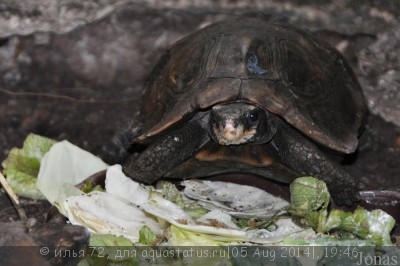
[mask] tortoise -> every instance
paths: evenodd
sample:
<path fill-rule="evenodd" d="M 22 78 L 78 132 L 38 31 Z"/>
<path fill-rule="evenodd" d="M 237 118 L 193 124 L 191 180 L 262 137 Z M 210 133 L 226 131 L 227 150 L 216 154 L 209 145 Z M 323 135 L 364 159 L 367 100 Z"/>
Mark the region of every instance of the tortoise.
<path fill-rule="evenodd" d="M 306 31 L 281 22 L 268 22 L 256 19 L 243 18 L 219 22 L 205 27 L 181 39 L 165 52 L 150 75 L 142 99 L 139 115 L 129 130 L 131 152 L 123 164 L 123 171 L 132 178 L 147 183 L 152 183 L 161 178 L 198 178 L 226 173 L 243 172 L 286 183 L 300 176 L 309 175 L 320 178 L 326 182 L 336 203 L 342 205 L 352 205 L 358 198 L 359 183 L 344 170 L 341 161 L 345 155 L 356 151 L 366 108 L 363 93 L 354 74 L 342 55 L 336 50 Z"/>

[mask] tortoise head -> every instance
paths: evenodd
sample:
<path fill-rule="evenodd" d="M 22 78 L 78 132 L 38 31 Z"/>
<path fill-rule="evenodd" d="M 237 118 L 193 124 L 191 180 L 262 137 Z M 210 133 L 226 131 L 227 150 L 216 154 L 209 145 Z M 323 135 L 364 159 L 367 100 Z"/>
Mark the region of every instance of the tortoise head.
<path fill-rule="evenodd" d="M 257 143 L 259 144 L 268 142 L 273 137 L 276 132 L 279 122 L 278 118 L 265 110 L 257 106 L 244 102 L 234 102 L 232 103 L 218 104 L 212 107 L 210 114 L 209 125 L 209 133 L 212 139 L 222 145 L 236 145 L 248 143 Z"/>

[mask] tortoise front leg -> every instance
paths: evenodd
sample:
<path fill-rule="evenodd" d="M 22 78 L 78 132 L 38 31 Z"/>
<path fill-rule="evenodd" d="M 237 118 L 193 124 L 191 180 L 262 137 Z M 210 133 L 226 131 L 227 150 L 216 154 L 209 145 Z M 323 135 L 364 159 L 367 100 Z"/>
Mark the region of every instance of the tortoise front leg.
<path fill-rule="evenodd" d="M 279 130 L 275 136 L 272 142 L 284 164 L 303 175 L 313 176 L 326 182 L 331 195 L 337 204 L 352 206 L 359 198 L 359 183 L 345 171 L 339 163 L 328 158 L 315 144 L 286 124 L 282 124 Z"/>
<path fill-rule="evenodd" d="M 123 171 L 132 178 L 141 182 L 148 183 L 152 183 L 156 181 L 166 173 L 177 165 L 185 161 L 191 157 L 206 143 L 210 140 L 207 127 L 208 125 L 208 113 L 199 113 L 180 128 L 167 133 L 158 139 L 157 139 L 142 152 L 134 156 L 130 156 L 123 165 Z"/>

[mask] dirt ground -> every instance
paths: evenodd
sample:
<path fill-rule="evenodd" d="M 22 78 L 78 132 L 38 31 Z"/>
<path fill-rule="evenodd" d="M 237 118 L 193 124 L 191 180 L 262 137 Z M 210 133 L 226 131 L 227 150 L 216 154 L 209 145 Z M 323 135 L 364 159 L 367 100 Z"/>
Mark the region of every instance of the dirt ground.
<path fill-rule="evenodd" d="M 31 132 L 60 140 L 66 139 L 95 154 L 105 156 L 104 147 L 120 129 L 124 127 L 136 112 L 146 78 L 158 58 L 169 45 L 184 35 L 212 22 L 239 16 L 255 16 L 265 19 L 279 19 L 316 32 L 317 36 L 337 47 L 348 59 L 362 85 L 371 114 L 368 119 L 357 153 L 346 161 L 346 168 L 365 185 L 364 189 L 400 191 L 400 84 L 398 79 L 400 70 L 400 26 L 399 22 L 400 2 L 394 1 L 253 1 L 165 1 L 161 4 L 143 1 L 53 1 L 58 5 L 43 9 L 49 1 L 43 0 L 43 5 L 19 5 L 6 1 L 0 7 L 0 160 L 4 159 L 12 147 L 21 146 L 24 138 Z M 45 226 L 45 215 L 48 204 L 25 200 L 26 208 L 35 219 L 37 227 Z M 0 221 L 5 224 L 19 220 L 5 195 L 1 193 Z"/>

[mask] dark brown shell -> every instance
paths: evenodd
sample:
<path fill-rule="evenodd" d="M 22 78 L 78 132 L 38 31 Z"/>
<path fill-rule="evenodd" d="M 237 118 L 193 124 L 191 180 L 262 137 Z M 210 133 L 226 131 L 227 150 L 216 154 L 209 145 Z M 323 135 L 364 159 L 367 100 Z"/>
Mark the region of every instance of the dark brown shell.
<path fill-rule="evenodd" d="M 354 152 L 358 144 L 358 133 L 366 107 L 361 89 L 353 73 L 343 57 L 334 49 L 315 38 L 309 33 L 288 25 L 251 19 L 242 19 L 214 24 L 191 34 L 175 44 L 161 59 L 151 75 L 144 97 L 141 112 L 146 117 L 143 134 L 135 140 L 140 141 L 168 130 L 172 125 L 181 122 L 200 110 L 207 109 L 218 103 L 242 101 L 258 105 L 279 116 L 310 138 L 334 150 L 346 153 Z"/>

